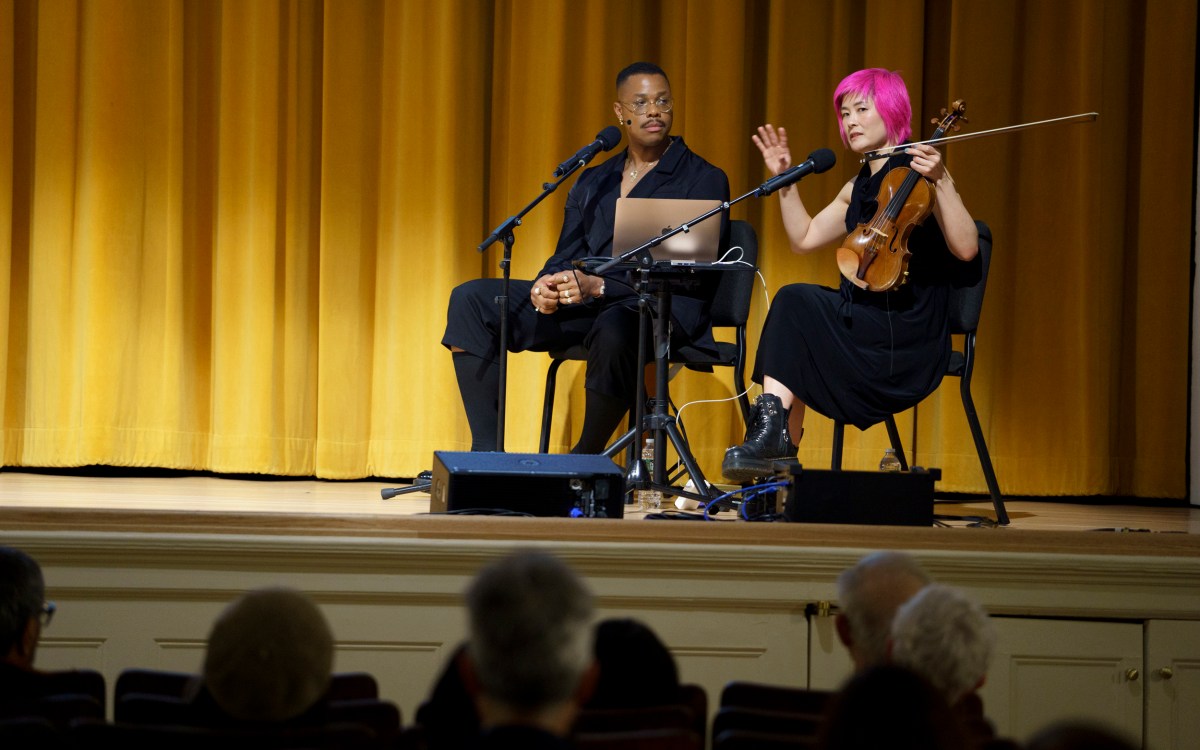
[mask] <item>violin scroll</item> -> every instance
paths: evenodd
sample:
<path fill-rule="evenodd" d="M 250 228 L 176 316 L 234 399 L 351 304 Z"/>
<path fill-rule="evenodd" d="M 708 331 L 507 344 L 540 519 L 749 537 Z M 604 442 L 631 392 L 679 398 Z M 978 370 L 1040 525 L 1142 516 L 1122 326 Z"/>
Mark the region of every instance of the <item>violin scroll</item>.
<path fill-rule="evenodd" d="M 948 130 L 959 131 L 961 126 L 958 122 L 969 123 L 969 119 L 965 116 L 966 108 L 966 102 L 960 99 L 952 103 L 949 111 L 945 106 L 940 109 L 940 117 L 931 118 L 930 123 L 936 126 L 934 140 L 945 134 Z"/>

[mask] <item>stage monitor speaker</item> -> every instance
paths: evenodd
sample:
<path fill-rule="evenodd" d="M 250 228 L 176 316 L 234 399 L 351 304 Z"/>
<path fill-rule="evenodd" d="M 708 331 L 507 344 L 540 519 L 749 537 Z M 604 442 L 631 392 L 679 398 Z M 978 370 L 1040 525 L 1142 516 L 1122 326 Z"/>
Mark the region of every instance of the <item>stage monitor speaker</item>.
<path fill-rule="evenodd" d="M 624 472 L 610 458 L 600 455 L 503 453 L 499 452 L 458 452 L 434 451 L 431 491 L 430 512 L 493 512 L 502 510 L 539 516 L 622 518 L 624 509 Z"/>
<path fill-rule="evenodd" d="M 784 515 L 787 521 L 815 523 L 931 526 L 933 522 L 934 483 L 941 470 L 923 470 L 903 472 L 829 470 L 804 469 L 799 463 L 791 463 L 784 472 L 790 477 L 781 499 Z"/>

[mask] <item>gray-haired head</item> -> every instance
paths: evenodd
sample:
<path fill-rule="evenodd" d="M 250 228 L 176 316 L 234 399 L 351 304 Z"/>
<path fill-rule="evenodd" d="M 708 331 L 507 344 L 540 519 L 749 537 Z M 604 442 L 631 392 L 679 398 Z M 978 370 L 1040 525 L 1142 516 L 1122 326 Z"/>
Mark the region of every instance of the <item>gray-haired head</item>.
<path fill-rule="evenodd" d="M 892 661 L 922 675 L 953 704 L 978 687 L 986 676 L 996 639 L 990 618 L 981 605 L 959 590 L 939 584 L 931 584 L 920 591 L 897 611 L 892 627 Z"/>
<path fill-rule="evenodd" d="M 465 593 L 469 617 L 468 651 L 482 692 L 492 700 L 523 712 L 537 711 L 572 699 L 593 660 L 593 597 L 581 579 L 567 564 L 550 554 L 526 551 L 513 554 L 484 567 Z"/>
<path fill-rule="evenodd" d="M 0 546 L 0 658 L 15 656 L 13 651 L 22 652 L 25 648 L 26 633 L 31 620 L 40 614 L 45 598 L 45 589 L 43 576 L 40 566 L 31 556 L 17 548 Z M 19 653 L 15 655 L 31 663 L 34 654 Z"/>
<path fill-rule="evenodd" d="M 885 663 L 887 659 L 887 647 L 892 621 L 898 608 L 932 580 L 912 555 L 896 551 L 879 551 L 866 556 L 840 574 L 837 583 L 840 610 L 843 624 L 839 624 L 839 634 L 850 651 L 858 669 Z"/>

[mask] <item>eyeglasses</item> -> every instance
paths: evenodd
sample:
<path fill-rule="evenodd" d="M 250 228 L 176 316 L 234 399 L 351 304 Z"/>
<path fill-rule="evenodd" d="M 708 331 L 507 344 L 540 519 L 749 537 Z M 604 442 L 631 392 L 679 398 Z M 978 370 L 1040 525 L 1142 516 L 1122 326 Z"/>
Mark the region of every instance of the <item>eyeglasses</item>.
<path fill-rule="evenodd" d="M 56 611 L 56 604 L 52 601 L 48 601 L 43 603 L 38 616 L 42 627 L 47 627 L 50 623 Z"/>
<path fill-rule="evenodd" d="M 622 106 L 637 115 L 642 115 L 646 113 L 651 103 L 643 100 L 639 100 L 629 104 L 621 102 Z M 662 97 L 651 102 L 659 112 L 663 113 L 667 113 L 671 112 L 673 105 L 673 99 L 666 97 Z"/>

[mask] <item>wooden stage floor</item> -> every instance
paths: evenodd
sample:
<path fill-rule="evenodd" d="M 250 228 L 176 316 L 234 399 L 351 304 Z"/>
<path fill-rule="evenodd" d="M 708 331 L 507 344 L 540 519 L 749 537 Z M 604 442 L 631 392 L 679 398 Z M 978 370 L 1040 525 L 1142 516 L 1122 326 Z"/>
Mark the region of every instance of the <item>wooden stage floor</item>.
<path fill-rule="evenodd" d="M 306 479 L 238 479 L 207 476 L 83 476 L 12 470 L 0 471 L 0 531 L 93 531 L 370 537 L 486 538 L 680 542 L 787 545 L 919 548 L 923 547 L 1120 554 L 1200 556 L 1200 508 L 1104 505 L 1016 500 L 1005 502 L 1012 524 L 997 528 L 968 528 L 966 523 L 950 522 L 951 529 L 744 522 L 725 510 L 711 523 L 645 520 L 642 512 L 632 511 L 623 520 L 511 518 L 427 515 L 429 496 L 418 492 L 383 501 L 379 490 L 394 485 L 370 481 L 335 482 Z M 938 504 L 936 513 L 954 516 L 993 516 L 990 501 Z"/>

